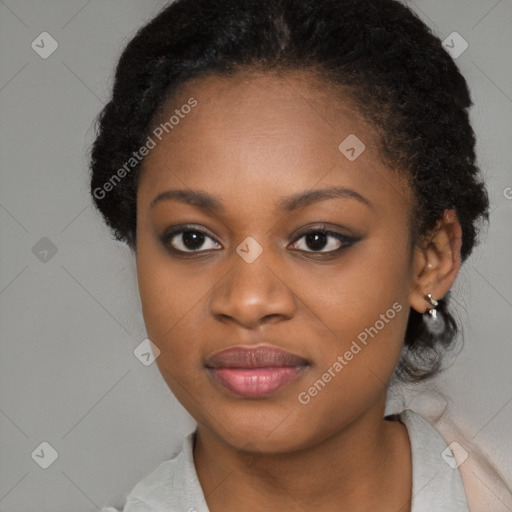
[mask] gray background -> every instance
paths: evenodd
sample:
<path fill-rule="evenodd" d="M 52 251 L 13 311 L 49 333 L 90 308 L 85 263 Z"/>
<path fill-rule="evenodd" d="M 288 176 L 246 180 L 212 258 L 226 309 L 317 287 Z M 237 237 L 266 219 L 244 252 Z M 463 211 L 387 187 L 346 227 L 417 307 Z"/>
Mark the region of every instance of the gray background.
<path fill-rule="evenodd" d="M 44 1 L 0 0 L 0 110 L 1 114 L 0 265 L 1 350 L 0 365 L 0 512 L 93 511 L 106 504 L 120 506 L 135 483 L 178 450 L 183 437 L 194 424 L 168 390 L 155 365 L 144 366 L 132 353 L 146 336 L 138 300 L 134 258 L 126 246 L 113 241 L 91 204 L 88 190 L 87 149 L 93 138 L 93 119 L 108 99 L 114 66 L 121 50 L 138 27 L 155 15 L 165 2 L 161 0 L 49 0 Z M 471 115 L 478 138 L 478 156 L 488 182 L 492 204 L 491 227 L 482 237 L 483 243 L 463 268 L 454 291 L 460 319 L 465 325 L 465 347 L 449 369 L 427 388 L 440 390 L 449 399 L 448 413 L 489 456 L 507 478 L 512 481 L 510 426 L 512 422 L 511 348 L 510 323 L 512 308 L 511 231 L 512 209 L 512 89 L 510 55 L 512 48 L 512 0 L 417 0 L 409 3 L 442 39 L 457 30 L 470 46 L 456 61 L 469 81 L 475 105 Z M 395 389 L 389 410 L 410 405 L 420 412 L 425 405 L 424 387 Z M 30 45 L 45 30 L 59 43 L 55 53 L 43 60 Z M 59 454 L 49 468 L 42 469 L 31 455 L 35 449 L 40 461 L 49 456 L 49 450 L 38 446 L 47 441 Z"/>

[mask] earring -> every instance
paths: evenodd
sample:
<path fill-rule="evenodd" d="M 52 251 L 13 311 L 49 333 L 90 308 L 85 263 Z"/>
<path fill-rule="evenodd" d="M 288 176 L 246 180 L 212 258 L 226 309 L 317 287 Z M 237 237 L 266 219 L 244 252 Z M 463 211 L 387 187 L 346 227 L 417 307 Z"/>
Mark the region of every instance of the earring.
<path fill-rule="evenodd" d="M 427 310 L 427 314 L 431 316 L 433 319 L 437 319 L 437 310 L 435 309 L 438 305 L 438 301 L 433 299 L 432 295 L 429 292 L 426 296 L 426 299 L 432 307 L 433 308 L 431 308 Z"/>
<path fill-rule="evenodd" d="M 444 331 L 445 323 L 441 315 L 438 315 L 436 308 L 439 304 L 437 300 L 433 299 L 432 295 L 430 293 L 426 295 L 425 299 L 431 307 L 423 315 L 423 320 L 429 332 L 434 335 L 439 335 Z"/>

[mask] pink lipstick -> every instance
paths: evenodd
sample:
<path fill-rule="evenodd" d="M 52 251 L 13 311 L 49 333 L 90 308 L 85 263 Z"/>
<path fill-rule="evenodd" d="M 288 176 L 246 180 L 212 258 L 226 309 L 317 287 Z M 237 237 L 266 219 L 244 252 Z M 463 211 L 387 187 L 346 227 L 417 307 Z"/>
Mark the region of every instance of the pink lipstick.
<path fill-rule="evenodd" d="M 212 377 L 224 387 L 236 395 L 246 398 L 258 398 L 267 396 L 279 390 L 297 378 L 310 365 L 307 360 L 296 355 L 268 345 L 260 345 L 248 347 L 238 346 L 223 350 L 209 357 L 205 365 Z"/>

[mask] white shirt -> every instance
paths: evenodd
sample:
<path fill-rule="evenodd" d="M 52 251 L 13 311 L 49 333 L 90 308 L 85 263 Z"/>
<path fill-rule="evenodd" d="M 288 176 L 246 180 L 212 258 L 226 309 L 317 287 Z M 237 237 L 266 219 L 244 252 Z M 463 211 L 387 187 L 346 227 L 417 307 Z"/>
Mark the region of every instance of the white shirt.
<path fill-rule="evenodd" d="M 411 512 L 469 512 L 466 496 L 460 474 L 451 451 L 442 437 L 427 421 L 411 410 L 406 410 L 397 416 L 407 429 L 411 445 L 412 461 L 412 503 Z M 172 459 L 161 463 L 153 472 L 141 480 L 129 494 L 122 512 L 209 512 L 193 461 L 193 431 L 185 438 L 181 451 Z M 121 512 L 112 507 L 106 507 L 100 512 Z"/>

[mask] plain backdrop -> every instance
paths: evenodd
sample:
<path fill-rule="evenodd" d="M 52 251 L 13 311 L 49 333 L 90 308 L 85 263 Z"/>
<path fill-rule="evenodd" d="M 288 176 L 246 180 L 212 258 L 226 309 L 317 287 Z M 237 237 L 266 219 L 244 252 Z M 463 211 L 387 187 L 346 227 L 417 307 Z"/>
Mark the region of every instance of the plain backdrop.
<path fill-rule="evenodd" d="M 44 0 L 0 0 L 0 148 L 1 170 L 0 205 L 0 306 L 1 310 L 0 405 L 0 512 L 92 512 L 107 504 L 120 507 L 131 488 L 162 461 L 174 455 L 194 423 L 168 390 L 155 365 L 145 366 L 132 353 L 146 337 L 137 290 L 134 258 L 126 246 L 114 241 L 91 204 L 88 187 L 87 150 L 94 137 L 93 120 L 108 99 L 116 60 L 136 29 L 154 16 L 166 2 L 159 0 Z M 474 104 L 472 119 L 478 138 L 478 157 L 489 187 L 492 213 L 490 227 L 482 236 L 483 242 L 463 268 L 453 292 L 459 318 L 465 326 L 464 348 L 443 375 L 427 386 L 395 388 L 389 406 L 390 411 L 410 406 L 419 412 L 426 406 L 425 393 L 438 390 L 449 404 L 446 412 L 487 454 L 508 480 L 512 480 L 511 452 L 512 398 L 512 338 L 510 334 L 512 311 L 512 143 L 512 73 L 510 63 L 512 44 L 512 2 L 508 0 L 418 0 L 408 3 L 442 40 L 457 31 L 469 46 L 456 60 L 471 87 Z"/>

